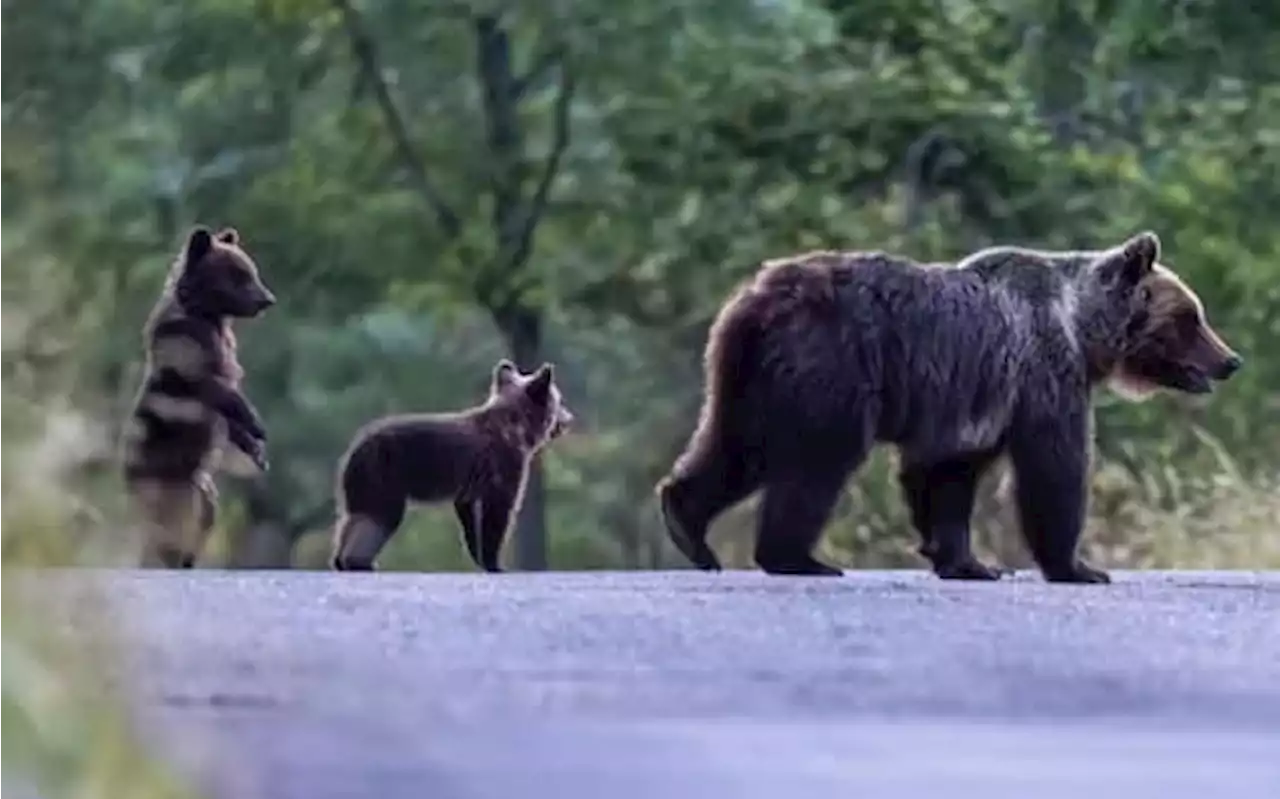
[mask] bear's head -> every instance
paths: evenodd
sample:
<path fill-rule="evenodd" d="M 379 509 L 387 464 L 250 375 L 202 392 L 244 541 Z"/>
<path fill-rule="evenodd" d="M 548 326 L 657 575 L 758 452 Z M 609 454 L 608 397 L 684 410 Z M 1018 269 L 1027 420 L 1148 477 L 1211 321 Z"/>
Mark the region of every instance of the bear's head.
<path fill-rule="evenodd" d="M 1154 233 L 1144 231 L 1117 248 L 1106 252 L 1092 265 L 1110 296 L 1111 306 L 1124 314 L 1123 340 L 1118 357 L 1109 371 L 1107 383 L 1118 394 L 1130 400 L 1143 400 L 1162 388 L 1196 395 L 1211 392 L 1214 382 L 1228 380 L 1240 367 L 1243 361 L 1208 324 L 1202 302 L 1191 288 L 1170 269 L 1159 262 L 1160 242 Z"/>
<path fill-rule="evenodd" d="M 521 373 L 511 361 L 504 358 L 496 364 L 493 371 L 490 392 L 491 400 L 505 400 L 518 409 L 520 422 L 528 434 L 527 439 L 535 450 L 568 431 L 575 418 L 564 402 L 560 391 L 554 380 L 554 367 L 546 362 L 532 373 Z"/>
<path fill-rule="evenodd" d="M 187 313 L 214 319 L 230 317 L 252 318 L 276 303 L 275 297 L 262 281 L 255 263 L 241 247 L 237 231 L 227 227 L 215 235 L 205 226 L 196 226 L 189 235 L 171 278 L 176 298 Z"/>

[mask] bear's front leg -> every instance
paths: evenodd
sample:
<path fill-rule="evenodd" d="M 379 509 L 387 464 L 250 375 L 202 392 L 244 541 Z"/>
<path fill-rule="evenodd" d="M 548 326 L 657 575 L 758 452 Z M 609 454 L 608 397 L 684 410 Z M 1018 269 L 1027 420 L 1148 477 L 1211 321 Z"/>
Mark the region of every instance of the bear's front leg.
<path fill-rule="evenodd" d="M 249 438 L 265 441 L 267 437 L 265 426 L 259 414 L 247 397 L 239 390 L 216 379 L 209 379 L 204 386 L 206 401 L 216 412 L 225 417 L 231 427 L 243 429 Z"/>
<path fill-rule="evenodd" d="M 1045 578 L 1050 582 L 1110 583 L 1109 574 L 1085 563 L 1078 556 L 1077 551 L 1085 520 L 1088 496 L 1089 435 L 1090 421 L 1086 399 L 1067 408 L 1038 408 L 1021 414 L 1012 434 L 1009 449 L 1016 476 L 1016 494 L 1022 532 Z"/>

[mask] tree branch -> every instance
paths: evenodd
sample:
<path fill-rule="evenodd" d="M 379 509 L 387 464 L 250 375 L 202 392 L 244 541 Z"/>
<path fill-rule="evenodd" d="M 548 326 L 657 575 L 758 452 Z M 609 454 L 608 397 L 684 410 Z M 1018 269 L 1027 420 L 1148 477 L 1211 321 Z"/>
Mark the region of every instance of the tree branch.
<path fill-rule="evenodd" d="M 561 78 L 554 108 L 553 137 L 551 147 L 544 160 L 542 172 L 534 192 L 525 205 L 523 222 L 515 250 L 510 255 L 509 263 L 514 265 L 523 263 L 530 255 L 535 230 L 547 207 L 551 188 L 570 140 L 570 113 L 575 86 L 572 69 L 565 59 L 560 61 Z"/>
<path fill-rule="evenodd" d="M 349 0 L 333 0 L 334 4 L 342 13 L 344 26 L 350 40 L 354 56 L 374 92 L 377 101 L 402 162 L 407 166 L 416 189 L 434 213 L 445 234 L 451 238 L 457 238 L 463 230 L 460 218 L 449 206 L 430 178 L 420 155 L 412 142 L 402 116 L 396 106 L 383 75 L 374 41 L 363 25 L 363 21 Z"/>
<path fill-rule="evenodd" d="M 503 304 L 501 287 L 507 278 L 507 265 L 513 263 L 506 255 L 515 250 L 520 232 L 520 202 L 525 170 L 523 158 L 524 140 L 513 90 L 514 78 L 512 73 L 510 39 L 496 15 L 480 14 L 473 19 L 476 42 L 476 72 L 481 86 L 488 153 L 486 176 L 492 196 L 491 223 L 497 245 L 497 255 L 493 260 L 480 266 L 474 279 L 476 296 L 484 307 L 494 309 Z"/>
<path fill-rule="evenodd" d="M 534 59 L 527 72 L 515 80 L 513 92 L 515 100 L 521 99 L 531 90 L 536 90 L 541 82 L 548 77 L 555 67 L 563 63 L 567 49 L 561 41 L 544 47 L 542 52 Z"/>

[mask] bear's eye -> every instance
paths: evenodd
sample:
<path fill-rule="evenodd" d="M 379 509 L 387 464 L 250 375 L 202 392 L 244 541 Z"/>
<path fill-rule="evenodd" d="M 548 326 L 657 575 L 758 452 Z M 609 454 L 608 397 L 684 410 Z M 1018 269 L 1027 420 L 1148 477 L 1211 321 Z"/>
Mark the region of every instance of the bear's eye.
<path fill-rule="evenodd" d="M 242 286 L 248 284 L 251 280 L 251 275 L 247 270 L 241 269 L 236 269 L 233 276 L 233 281 L 238 285 Z"/>
<path fill-rule="evenodd" d="M 1175 319 L 1175 324 L 1180 334 L 1184 336 L 1192 336 L 1196 335 L 1200 324 L 1199 315 L 1193 310 L 1185 310 L 1178 313 Z"/>

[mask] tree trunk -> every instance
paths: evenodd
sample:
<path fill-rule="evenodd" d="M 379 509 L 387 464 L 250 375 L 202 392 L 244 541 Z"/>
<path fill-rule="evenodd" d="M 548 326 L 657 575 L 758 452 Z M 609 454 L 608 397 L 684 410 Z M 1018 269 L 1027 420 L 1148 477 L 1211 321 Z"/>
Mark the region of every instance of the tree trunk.
<path fill-rule="evenodd" d="M 523 571 L 539 571 L 547 568 L 547 539 L 545 519 L 545 491 L 540 457 L 535 457 L 531 463 L 522 506 L 517 517 L 515 532 L 515 567 Z M 541 320 L 537 311 L 523 308 L 499 316 L 497 321 L 514 360 L 522 372 L 534 371 L 543 362 Z"/>
<path fill-rule="evenodd" d="M 266 486 L 259 481 L 246 486 L 246 525 L 241 529 L 230 531 L 228 538 L 227 567 L 235 569 L 290 569 L 295 534 L 272 505 Z"/>
<path fill-rule="evenodd" d="M 268 521 L 252 522 L 237 535 L 232 535 L 228 555 L 228 568 L 237 569 L 290 569 L 292 562 L 293 538 L 289 531 L 280 525 Z"/>

